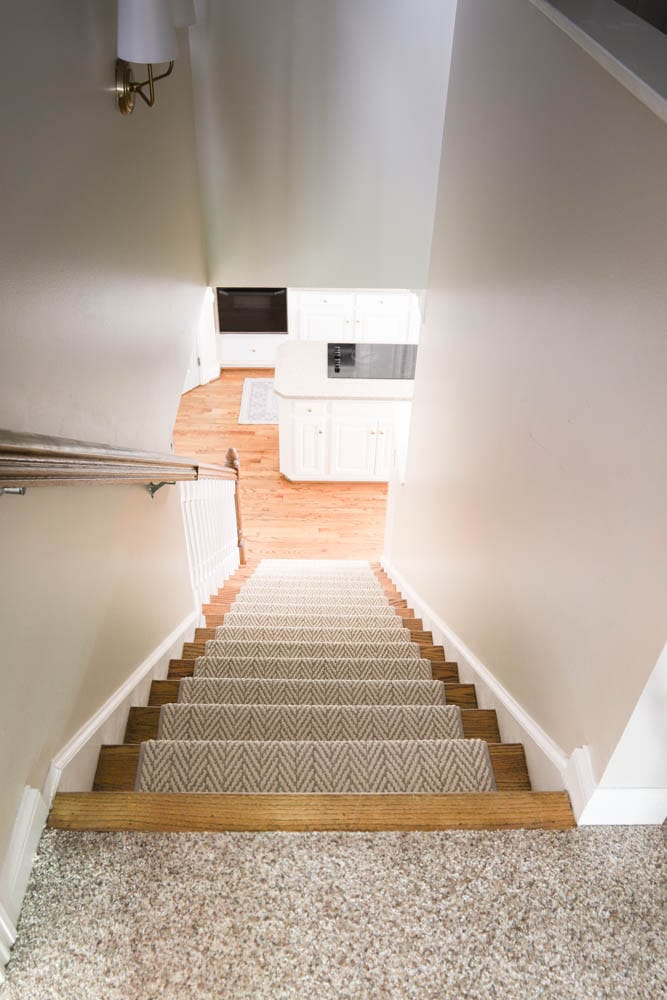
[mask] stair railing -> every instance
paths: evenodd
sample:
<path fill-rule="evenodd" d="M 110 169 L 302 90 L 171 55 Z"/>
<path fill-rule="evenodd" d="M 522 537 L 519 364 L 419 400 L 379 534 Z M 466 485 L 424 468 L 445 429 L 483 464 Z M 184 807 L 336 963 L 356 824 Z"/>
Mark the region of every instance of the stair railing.
<path fill-rule="evenodd" d="M 95 484 L 143 484 L 152 498 L 161 487 L 178 483 L 191 484 L 203 481 L 227 481 L 227 488 L 210 490 L 210 498 L 227 497 L 227 504 L 218 504 L 218 508 L 230 513 L 230 498 L 232 502 L 235 546 L 235 565 L 246 563 L 239 490 L 240 466 L 237 449 L 228 449 L 224 466 L 171 454 L 116 448 L 108 445 L 49 436 L 0 430 L 0 495 L 23 494 L 34 487 Z M 217 537 L 222 527 L 213 522 L 214 513 L 210 503 L 205 515 L 185 525 L 192 571 L 193 559 L 210 563 L 210 553 L 205 550 L 206 543 Z M 199 582 L 212 574 L 210 565 Z"/>

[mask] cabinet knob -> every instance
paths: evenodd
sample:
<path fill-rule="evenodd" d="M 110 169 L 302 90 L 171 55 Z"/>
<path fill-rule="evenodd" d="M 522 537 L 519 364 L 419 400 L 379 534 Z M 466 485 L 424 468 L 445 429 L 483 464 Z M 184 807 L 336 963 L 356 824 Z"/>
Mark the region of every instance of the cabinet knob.
<path fill-rule="evenodd" d="M 384 435 L 384 432 L 383 431 L 379 431 L 380 436 L 381 435 Z"/>
<path fill-rule="evenodd" d="M 319 435 L 322 435 L 323 434 L 323 430 L 319 429 L 318 432 Z"/>
<path fill-rule="evenodd" d="M 373 429 L 372 431 L 371 429 L 370 434 L 374 436 L 376 432 Z"/>
<path fill-rule="evenodd" d="M 312 412 L 312 408 L 308 407 L 307 410 L 308 413 L 311 413 Z"/>

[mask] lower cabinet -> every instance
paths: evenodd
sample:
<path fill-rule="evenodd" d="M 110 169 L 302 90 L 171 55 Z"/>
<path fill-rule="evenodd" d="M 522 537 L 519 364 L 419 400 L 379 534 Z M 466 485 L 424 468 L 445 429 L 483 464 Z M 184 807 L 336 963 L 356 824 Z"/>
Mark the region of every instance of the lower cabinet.
<path fill-rule="evenodd" d="M 326 428 L 318 421 L 305 418 L 292 420 L 291 434 L 293 441 L 293 475 L 289 478 L 300 479 L 320 479 L 324 477 L 326 472 Z"/>
<path fill-rule="evenodd" d="M 237 367 L 254 368 L 274 368 L 276 363 L 276 354 L 278 346 L 287 340 L 287 335 L 277 334 L 237 334 L 226 333 L 218 335 L 218 354 L 220 366 L 224 369 Z"/>
<path fill-rule="evenodd" d="M 401 471 L 404 461 L 403 451 L 407 442 L 407 426 L 402 426 L 409 420 L 410 402 L 359 401 L 285 400 L 280 402 L 280 470 L 288 479 L 311 481 L 387 481 L 395 470 Z"/>

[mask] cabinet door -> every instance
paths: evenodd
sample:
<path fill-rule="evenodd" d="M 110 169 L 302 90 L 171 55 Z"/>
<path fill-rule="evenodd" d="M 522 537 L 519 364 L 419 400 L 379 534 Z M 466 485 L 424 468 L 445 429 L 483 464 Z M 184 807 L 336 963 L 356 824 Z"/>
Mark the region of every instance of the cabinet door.
<path fill-rule="evenodd" d="M 395 442 L 394 425 L 392 420 L 380 420 L 377 425 L 375 466 L 374 470 L 375 478 L 379 480 L 389 480 L 393 471 Z"/>
<path fill-rule="evenodd" d="M 402 343 L 409 342 L 411 334 L 410 313 L 410 295 L 406 293 L 369 293 L 357 293 L 355 316 L 355 341 L 373 343 Z"/>
<path fill-rule="evenodd" d="M 354 294 L 339 292 L 308 292 L 300 294 L 299 339 L 347 342 L 354 342 Z"/>
<path fill-rule="evenodd" d="M 331 420 L 329 462 L 329 475 L 337 479 L 367 481 L 375 479 L 375 460 L 377 433 L 377 422 L 375 418 L 336 417 Z"/>
<path fill-rule="evenodd" d="M 326 441 L 325 424 L 324 420 L 315 420 L 304 418 L 296 418 L 293 422 L 294 463 L 293 472 L 295 479 L 323 478 L 325 472 Z"/>

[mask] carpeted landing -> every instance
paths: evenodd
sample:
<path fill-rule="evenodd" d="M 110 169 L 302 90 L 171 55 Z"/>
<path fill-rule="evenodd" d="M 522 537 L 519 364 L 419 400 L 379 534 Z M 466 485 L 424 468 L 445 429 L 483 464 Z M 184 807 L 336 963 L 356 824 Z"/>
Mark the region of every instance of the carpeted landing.
<path fill-rule="evenodd" d="M 667 869 L 662 828 L 604 828 L 552 831 L 414 833 L 104 834 L 47 831 L 43 836 L 23 909 L 2 1000 L 437 1000 L 660 1000 L 666 996 L 667 964 L 664 892 Z"/>
<path fill-rule="evenodd" d="M 390 605 L 370 565 L 366 562 L 265 560 L 242 588 L 230 611 L 195 665 L 193 676 L 180 681 L 178 704 L 162 707 L 157 739 L 142 742 L 135 788 L 140 792 L 365 794 L 490 792 L 496 789 L 486 741 L 464 738 L 459 708 L 445 705 L 445 684 L 432 679 L 430 666 Z"/>

